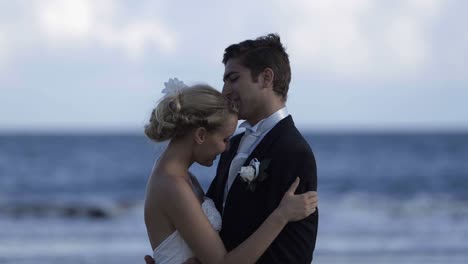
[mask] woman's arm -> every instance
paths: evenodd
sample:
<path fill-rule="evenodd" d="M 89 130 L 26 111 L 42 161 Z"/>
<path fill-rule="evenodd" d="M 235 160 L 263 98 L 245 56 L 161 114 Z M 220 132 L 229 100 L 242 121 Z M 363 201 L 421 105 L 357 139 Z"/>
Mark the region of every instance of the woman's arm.
<path fill-rule="evenodd" d="M 165 210 L 176 228 L 192 250 L 197 258 L 203 263 L 254 263 L 265 251 L 289 221 L 294 221 L 302 219 L 310 214 L 315 210 L 316 204 L 316 192 L 310 192 L 299 195 L 294 195 L 294 192 L 299 184 L 299 179 L 296 179 L 284 196 L 279 206 L 263 223 L 253 234 L 231 252 L 227 253 L 223 243 L 217 232 L 213 228 L 202 210 L 199 202 L 188 184 L 181 180 L 167 190 L 167 200 L 172 202 L 166 204 Z"/>

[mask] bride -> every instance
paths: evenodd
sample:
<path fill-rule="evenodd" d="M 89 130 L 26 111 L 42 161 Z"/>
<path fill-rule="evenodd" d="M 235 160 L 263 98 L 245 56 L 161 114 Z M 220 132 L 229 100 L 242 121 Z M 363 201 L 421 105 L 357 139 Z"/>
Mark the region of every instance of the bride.
<path fill-rule="evenodd" d="M 212 200 L 205 197 L 199 183 L 187 170 L 195 162 L 205 166 L 211 166 L 217 155 L 229 148 L 229 141 L 237 126 L 236 108 L 216 90 L 206 85 L 195 85 L 165 96 L 152 112 L 149 124 L 145 128 L 145 134 L 151 139 L 157 142 L 171 140 L 155 165 L 147 185 L 144 213 L 148 236 L 153 250 L 153 258 L 157 264 L 179 264 L 195 256 L 201 263 L 254 263 L 265 251 L 288 222 L 300 220 L 314 212 L 317 204 L 316 192 L 309 192 L 298 195 L 294 194 L 299 182 L 299 178 L 291 185 L 278 206 L 256 231 L 247 239 L 232 251 L 227 252 L 217 231 L 221 230 L 221 217 Z"/>

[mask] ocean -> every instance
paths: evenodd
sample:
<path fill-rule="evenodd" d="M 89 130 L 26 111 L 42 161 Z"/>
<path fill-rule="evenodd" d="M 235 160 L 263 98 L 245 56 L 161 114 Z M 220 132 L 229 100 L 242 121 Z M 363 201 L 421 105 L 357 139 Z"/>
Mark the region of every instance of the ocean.
<path fill-rule="evenodd" d="M 320 213 L 318 238 L 313 263 L 415 263 L 468 263 L 468 133 L 304 133 L 316 156 L 318 172 L 319 208 Z M 0 135 L 0 264 L 67 263 L 144 263 L 143 256 L 152 254 L 143 219 L 143 202 L 147 178 L 164 145 L 151 142 L 142 135 L 109 134 L 81 135 Z M 199 179 L 206 190 L 215 172 L 215 167 L 208 168 L 196 165 L 190 169 Z"/>

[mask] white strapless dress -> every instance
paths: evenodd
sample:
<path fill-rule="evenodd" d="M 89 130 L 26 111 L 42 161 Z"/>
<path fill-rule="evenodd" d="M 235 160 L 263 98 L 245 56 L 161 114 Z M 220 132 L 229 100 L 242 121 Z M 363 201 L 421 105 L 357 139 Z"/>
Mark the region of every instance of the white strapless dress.
<path fill-rule="evenodd" d="M 184 262 L 188 259 L 194 256 L 193 253 L 187 244 L 183 239 L 177 230 L 168 237 L 154 250 L 153 255 L 154 260 L 158 264 L 180 264 Z M 202 204 L 202 208 L 208 219 L 211 224 L 216 231 L 220 231 L 222 223 L 221 216 L 217 210 L 213 201 L 207 197 Z"/>

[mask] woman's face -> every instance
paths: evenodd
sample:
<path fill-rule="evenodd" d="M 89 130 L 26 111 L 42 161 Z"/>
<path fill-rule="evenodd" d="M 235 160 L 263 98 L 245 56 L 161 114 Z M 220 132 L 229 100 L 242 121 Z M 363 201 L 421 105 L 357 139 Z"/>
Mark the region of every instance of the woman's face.
<path fill-rule="evenodd" d="M 204 142 L 198 145 L 196 153 L 196 162 L 204 166 L 212 166 L 214 161 L 218 155 L 229 149 L 229 142 L 230 138 L 237 128 L 237 124 L 238 120 L 237 115 L 229 114 L 226 118 L 225 123 L 220 128 L 216 130 L 211 132 L 207 132 Z"/>

